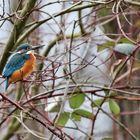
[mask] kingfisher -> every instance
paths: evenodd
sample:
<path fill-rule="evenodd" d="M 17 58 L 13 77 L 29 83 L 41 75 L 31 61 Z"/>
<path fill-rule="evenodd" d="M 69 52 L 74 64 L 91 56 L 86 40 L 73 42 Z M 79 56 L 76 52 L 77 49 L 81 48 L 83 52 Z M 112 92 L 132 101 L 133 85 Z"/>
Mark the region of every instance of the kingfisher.
<path fill-rule="evenodd" d="M 30 45 L 26 43 L 22 44 L 18 47 L 17 48 L 11 55 L 8 60 L 3 70 L 2 75 L 5 79 L 6 77 L 6 83 L 5 90 L 7 90 L 8 86 L 12 83 L 14 83 L 18 81 L 22 80 L 31 74 L 31 73 L 34 69 L 36 62 L 36 58 L 34 54 L 34 53 L 33 49 L 34 50 L 38 49 L 44 46 L 45 45 L 41 45 L 39 46 L 33 47 Z"/>

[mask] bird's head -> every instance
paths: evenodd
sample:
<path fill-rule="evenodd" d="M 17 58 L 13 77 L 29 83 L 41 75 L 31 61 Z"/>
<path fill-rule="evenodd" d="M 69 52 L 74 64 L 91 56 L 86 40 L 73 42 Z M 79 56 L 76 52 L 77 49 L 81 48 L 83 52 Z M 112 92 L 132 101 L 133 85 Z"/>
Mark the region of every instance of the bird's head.
<path fill-rule="evenodd" d="M 26 43 L 22 44 L 16 49 L 16 52 L 21 53 L 29 53 L 33 50 L 39 49 L 40 48 L 44 46 L 45 45 L 33 46 L 32 46 Z"/>
<path fill-rule="evenodd" d="M 33 49 L 32 48 L 29 44 L 25 43 L 27 44 L 21 44 L 16 50 L 16 52 L 22 52 L 20 53 L 24 52 L 27 52 Z"/>

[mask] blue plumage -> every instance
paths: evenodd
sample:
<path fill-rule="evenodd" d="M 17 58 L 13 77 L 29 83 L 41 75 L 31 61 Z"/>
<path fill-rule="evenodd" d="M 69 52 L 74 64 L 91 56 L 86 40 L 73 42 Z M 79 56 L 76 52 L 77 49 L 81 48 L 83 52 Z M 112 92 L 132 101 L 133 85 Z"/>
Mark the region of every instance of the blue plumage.
<path fill-rule="evenodd" d="M 19 80 L 17 79 L 20 78 L 20 77 L 18 77 L 14 79 L 14 74 L 16 75 L 16 73 L 14 73 L 16 70 L 20 70 L 24 65 L 26 62 L 26 60 L 27 62 L 31 63 L 31 67 L 29 67 L 29 69 L 25 74 L 27 73 L 28 75 L 28 71 L 29 73 L 30 69 L 33 70 L 33 63 L 35 63 L 35 57 L 34 59 L 33 55 L 34 54 L 30 55 L 32 50 L 39 49 L 39 48 L 45 46 L 43 45 L 42 45 L 32 48 L 29 44 L 25 43 L 26 44 L 21 44 L 16 50 L 9 58 L 3 70 L 2 75 L 2 76 L 6 78 L 6 91 L 10 83 L 15 82 L 17 81 L 15 80 Z M 29 60 L 31 58 L 31 61 L 27 61 L 27 60 Z M 32 57 L 30 57 L 31 55 Z M 28 68 L 28 65 L 27 66 Z"/>
<path fill-rule="evenodd" d="M 7 62 L 5 68 L 4 66 L 3 74 L 2 72 L 3 77 L 7 77 L 7 78 L 11 76 L 13 72 L 19 69 L 23 66 L 27 59 L 28 61 L 29 57 L 29 54 L 21 53 L 23 54 L 19 53 L 17 53 L 12 55 L 11 55 Z"/>
<path fill-rule="evenodd" d="M 28 61 L 29 57 L 29 54 L 25 54 L 31 49 L 31 46 L 29 44 L 25 43 L 26 44 L 22 44 L 16 49 L 16 53 L 12 54 L 9 58 L 6 64 L 2 73 L 3 77 L 6 77 L 7 79 L 11 76 L 13 72 L 19 69 L 23 66 L 27 59 Z"/>
<path fill-rule="evenodd" d="M 8 82 L 8 78 L 6 78 L 6 82 L 5 91 L 7 89 L 9 85 Z"/>
<path fill-rule="evenodd" d="M 23 44 L 22 44 L 16 49 L 16 53 L 17 52 L 21 50 L 27 51 L 32 49 L 32 48 L 29 44 L 25 43 Z"/>

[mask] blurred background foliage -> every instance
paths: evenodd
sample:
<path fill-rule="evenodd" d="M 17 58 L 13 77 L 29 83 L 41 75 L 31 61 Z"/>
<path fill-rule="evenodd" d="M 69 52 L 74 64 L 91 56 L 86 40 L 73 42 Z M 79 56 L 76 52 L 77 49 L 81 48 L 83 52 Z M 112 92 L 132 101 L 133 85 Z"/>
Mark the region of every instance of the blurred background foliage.
<path fill-rule="evenodd" d="M 139 60 L 140 56 L 139 51 L 140 29 L 140 14 L 139 10 L 140 2 L 137 0 L 82 0 L 24 0 L 2 0 L 0 3 L 0 45 L 1 49 L 0 68 L 1 73 L 10 55 L 10 52 L 15 50 L 21 43 L 27 42 L 33 46 L 41 44 L 45 44 L 45 47 L 35 52 L 37 60 L 36 68 L 28 78 L 20 82 L 14 83 L 9 87 L 6 95 L 4 89 L 4 80 L 1 76 L 0 93 L 3 99 L 0 103 L 1 114 L 0 115 L 0 128 L 1 140 L 37 140 L 41 139 L 50 140 L 58 139 L 91 140 L 93 139 L 98 140 L 136 140 L 140 139 L 140 129 L 139 106 L 140 94 L 139 71 L 140 67 Z"/>

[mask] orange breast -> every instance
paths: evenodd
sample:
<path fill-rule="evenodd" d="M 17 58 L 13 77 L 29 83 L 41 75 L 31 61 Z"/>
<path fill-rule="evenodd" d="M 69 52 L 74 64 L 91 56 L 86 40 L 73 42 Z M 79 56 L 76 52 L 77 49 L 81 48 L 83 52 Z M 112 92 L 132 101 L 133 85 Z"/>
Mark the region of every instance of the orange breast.
<path fill-rule="evenodd" d="M 21 80 L 26 77 L 29 76 L 29 73 L 30 75 L 33 70 L 35 66 L 36 60 L 35 56 L 32 54 L 30 54 L 30 57 L 25 63 L 21 69 L 15 71 L 9 79 L 8 83 L 9 81 L 9 85 L 11 82 L 15 82 Z"/>

